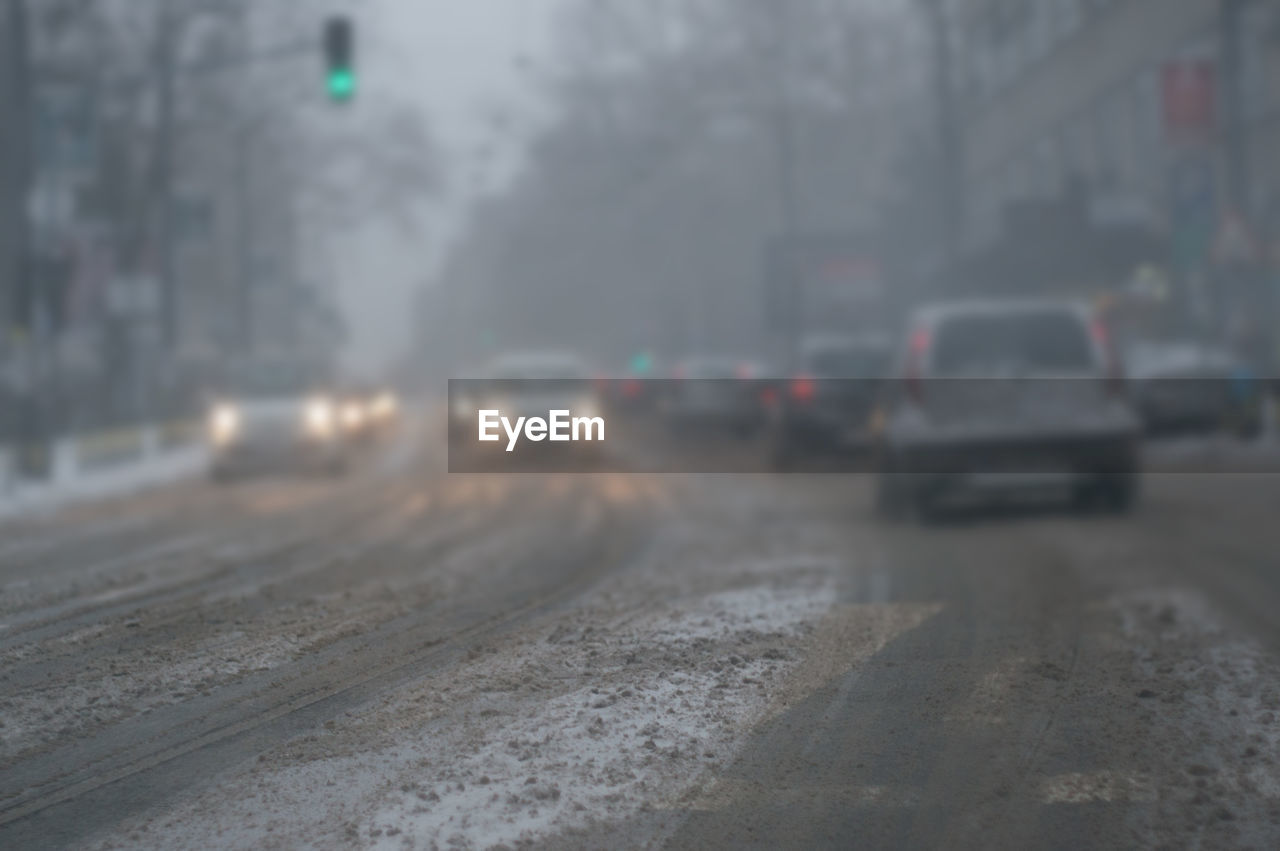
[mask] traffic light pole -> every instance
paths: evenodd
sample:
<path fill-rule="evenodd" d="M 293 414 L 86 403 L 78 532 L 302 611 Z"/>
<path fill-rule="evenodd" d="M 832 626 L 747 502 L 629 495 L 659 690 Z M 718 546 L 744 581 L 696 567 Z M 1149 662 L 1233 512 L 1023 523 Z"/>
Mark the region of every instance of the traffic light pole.
<path fill-rule="evenodd" d="M 253 301 L 254 297 L 253 260 L 255 249 L 253 243 L 252 200 L 250 196 L 251 181 L 249 172 L 252 166 L 252 145 L 254 130 L 250 125 L 237 128 L 235 144 L 236 200 L 236 250 L 238 286 L 236 300 L 236 315 L 243 354 L 251 354 L 255 344 Z"/>
<path fill-rule="evenodd" d="M 788 93 L 787 51 L 790 34 L 788 29 L 785 3 L 771 3 L 775 39 L 771 61 L 774 113 L 772 119 L 779 216 L 782 235 L 784 290 L 786 294 L 785 328 L 788 369 L 793 373 L 799 370 L 800 340 L 803 330 L 806 292 L 802 281 L 798 280 L 795 244 L 801 231 L 800 212 L 797 189 L 794 120 Z"/>
<path fill-rule="evenodd" d="M 161 3 L 159 11 L 159 35 L 156 58 L 158 83 L 157 101 L 156 202 L 159 209 L 155 220 L 158 262 L 161 347 L 168 357 L 164 359 L 171 377 L 175 361 L 173 357 L 179 341 L 179 294 L 176 273 L 173 218 L 174 211 L 173 182 L 173 166 L 175 147 L 175 70 L 174 63 L 176 30 L 171 3 Z M 148 416 L 155 416 L 155 377 L 153 372 L 146 376 L 145 403 Z"/>
<path fill-rule="evenodd" d="M 287 43 L 230 60 L 177 67 L 173 62 L 171 18 L 162 10 L 163 31 L 158 59 L 160 82 L 158 113 L 160 156 L 158 185 L 162 208 L 158 230 L 163 281 L 162 310 L 166 348 L 176 344 L 180 301 L 174 274 L 175 269 L 171 221 L 172 207 L 172 152 L 175 134 L 174 102 L 175 86 L 178 79 L 233 72 L 252 64 L 292 60 L 315 54 L 314 42 Z M 236 127 L 234 141 L 236 226 L 235 241 L 237 287 L 234 312 L 242 351 L 250 353 L 255 345 L 254 289 L 254 237 L 252 187 L 253 143 L 262 126 L 260 120 Z"/>
<path fill-rule="evenodd" d="M 23 406 L 25 415 L 18 425 L 19 439 L 28 446 L 37 442 L 44 436 L 43 415 L 47 409 L 47 390 L 42 380 L 43 347 L 45 343 L 40 325 L 39 293 L 35 289 L 29 204 L 33 182 L 32 83 L 28 8 L 25 0 L 9 0 L 6 7 L 10 83 L 11 153 L 7 164 L 9 197 L 4 199 L 12 230 L 12 288 L 3 294 L 9 303 L 4 313 L 11 316 L 11 325 L 2 330 L 8 338 L 12 328 L 21 328 L 26 357 L 27 405 Z"/>
<path fill-rule="evenodd" d="M 965 204 L 965 161 L 953 74 L 954 65 L 948 4 L 940 0 L 921 0 L 932 44 L 932 65 L 933 89 L 936 107 L 936 125 L 942 206 L 941 227 L 942 260 L 946 273 L 950 273 L 960 254 Z"/>

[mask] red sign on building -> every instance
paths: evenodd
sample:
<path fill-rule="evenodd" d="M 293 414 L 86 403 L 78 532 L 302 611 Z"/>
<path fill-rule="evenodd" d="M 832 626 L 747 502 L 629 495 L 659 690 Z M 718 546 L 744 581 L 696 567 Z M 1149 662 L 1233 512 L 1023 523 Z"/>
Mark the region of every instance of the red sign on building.
<path fill-rule="evenodd" d="M 1185 60 L 1166 63 L 1162 73 L 1162 109 L 1165 132 L 1170 140 L 1182 142 L 1206 141 L 1213 133 L 1216 122 L 1216 77 L 1213 63 L 1206 60 Z"/>

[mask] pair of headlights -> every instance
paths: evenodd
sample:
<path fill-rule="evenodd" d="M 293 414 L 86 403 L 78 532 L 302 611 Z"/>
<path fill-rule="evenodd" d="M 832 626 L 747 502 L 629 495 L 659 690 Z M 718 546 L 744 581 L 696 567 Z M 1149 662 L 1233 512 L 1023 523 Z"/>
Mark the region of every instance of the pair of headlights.
<path fill-rule="evenodd" d="M 337 417 L 332 403 L 326 399 L 320 398 L 307 401 L 302 416 L 302 425 L 305 432 L 313 437 L 324 438 L 331 437 L 337 428 Z M 243 426 L 242 415 L 239 408 L 229 403 L 223 403 L 216 406 L 211 413 L 209 425 L 210 432 L 214 445 L 224 445 L 234 440 L 240 433 Z"/>

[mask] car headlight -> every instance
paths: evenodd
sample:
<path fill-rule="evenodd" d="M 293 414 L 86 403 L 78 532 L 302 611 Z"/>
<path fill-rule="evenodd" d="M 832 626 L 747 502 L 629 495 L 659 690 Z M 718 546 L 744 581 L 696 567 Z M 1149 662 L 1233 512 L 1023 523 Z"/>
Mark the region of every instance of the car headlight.
<path fill-rule="evenodd" d="M 352 402 L 344 406 L 342 413 L 343 422 L 346 427 L 351 428 L 357 428 L 364 424 L 365 418 L 365 411 L 363 407 L 360 403 Z"/>
<path fill-rule="evenodd" d="M 392 393 L 381 393 L 375 400 L 373 404 L 373 409 L 375 416 L 385 419 L 394 416 L 400 406 L 397 399 Z"/>
<path fill-rule="evenodd" d="M 327 399 L 315 399 L 308 403 L 305 412 L 305 425 L 308 432 L 314 436 L 327 437 L 332 434 L 334 426 L 334 412 L 332 404 Z"/>
<path fill-rule="evenodd" d="M 228 404 L 222 404 L 215 407 L 211 412 L 209 425 L 211 438 L 215 444 L 222 445 L 231 441 L 240 430 L 240 415 L 238 409 Z"/>

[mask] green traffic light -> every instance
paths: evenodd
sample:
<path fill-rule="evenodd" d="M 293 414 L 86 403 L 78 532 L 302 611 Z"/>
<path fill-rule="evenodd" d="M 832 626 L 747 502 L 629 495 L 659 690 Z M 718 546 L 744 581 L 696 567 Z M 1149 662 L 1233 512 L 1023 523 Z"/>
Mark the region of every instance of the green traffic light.
<path fill-rule="evenodd" d="M 355 95 L 356 85 L 356 76 L 350 68 L 332 69 L 328 75 L 327 86 L 330 98 L 336 101 L 343 101 L 351 99 Z"/>

